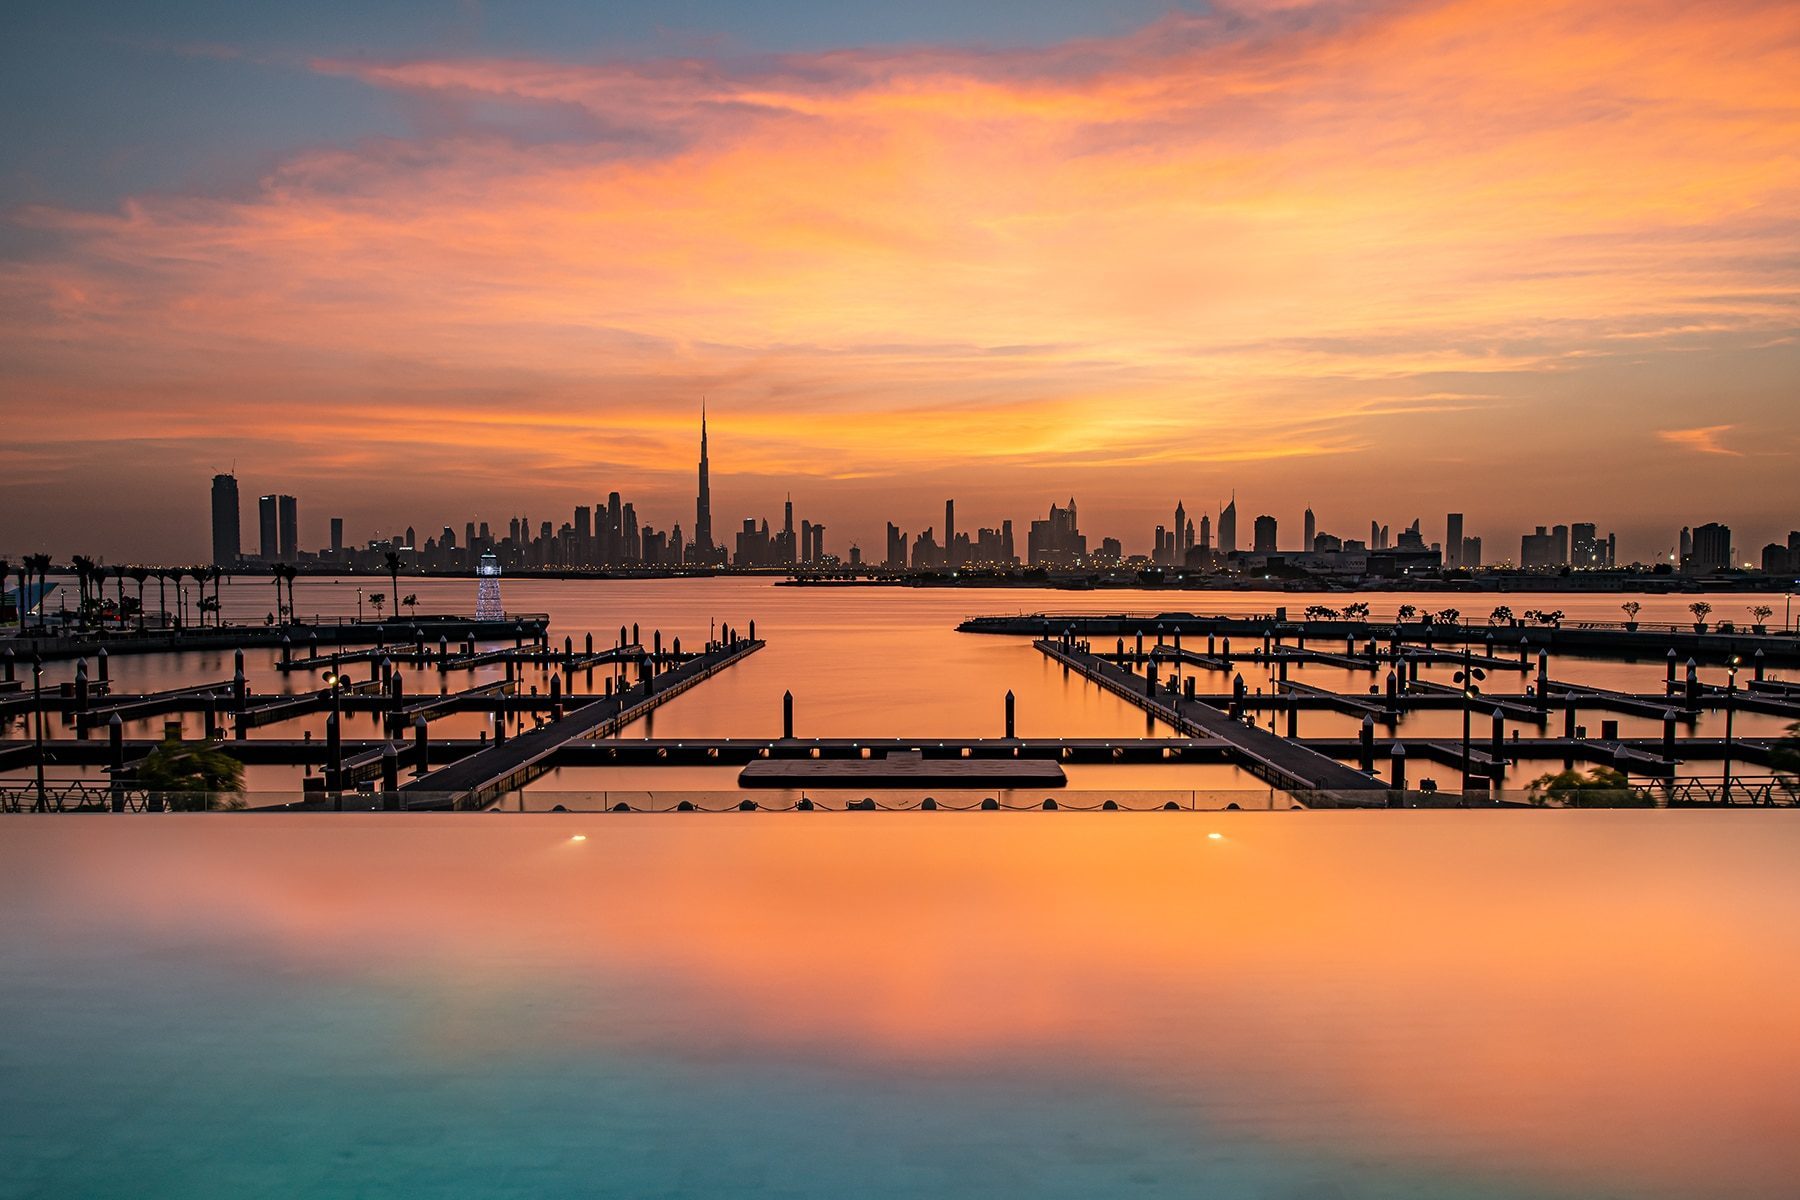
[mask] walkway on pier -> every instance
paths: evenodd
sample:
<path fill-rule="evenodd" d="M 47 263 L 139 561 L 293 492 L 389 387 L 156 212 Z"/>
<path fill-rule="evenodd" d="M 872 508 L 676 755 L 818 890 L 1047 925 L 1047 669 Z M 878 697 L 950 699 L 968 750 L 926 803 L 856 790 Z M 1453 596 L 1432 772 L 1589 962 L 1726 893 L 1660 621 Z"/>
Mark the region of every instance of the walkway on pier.
<path fill-rule="evenodd" d="M 1217 739 L 1230 745 L 1239 764 L 1278 786 L 1300 792 L 1362 790 L 1382 787 L 1380 781 L 1302 744 L 1236 720 L 1215 707 L 1149 686 L 1150 680 L 1085 650 L 1071 650 L 1056 642 L 1041 639 L 1033 644 L 1042 652 L 1151 713 L 1183 733 Z"/>
<path fill-rule="evenodd" d="M 763 641 L 743 641 L 696 656 L 620 693 L 595 700 L 542 727 L 516 735 L 400 787 L 403 805 L 409 795 L 421 801 L 447 795 L 454 808 L 479 807 L 496 796 L 521 788 L 550 769 L 552 756 L 570 741 L 616 732 L 622 726 L 763 647 Z"/>

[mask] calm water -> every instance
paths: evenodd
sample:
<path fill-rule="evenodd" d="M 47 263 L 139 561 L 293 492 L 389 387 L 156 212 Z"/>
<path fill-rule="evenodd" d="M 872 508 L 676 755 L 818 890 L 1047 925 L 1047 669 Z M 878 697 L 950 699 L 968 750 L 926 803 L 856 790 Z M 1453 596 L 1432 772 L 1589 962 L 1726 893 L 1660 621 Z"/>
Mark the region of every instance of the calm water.
<path fill-rule="evenodd" d="M 1000 736 L 1004 696 L 1009 689 L 1018 697 L 1017 726 L 1021 736 L 1166 736 L 1171 732 L 1133 706 L 1056 666 L 1022 639 L 957 633 L 955 627 L 966 615 L 1033 611 L 1267 613 L 1282 605 L 1296 617 L 1314 601 L 1341 607 L 1347 596 L 1249 592 L 1072 592 L 1043 589 L 790 588 L 765 577 L 706 580 L 504 580 L 502 593 L 510 611 L 550 613 L 554 637 L 612 645 L 621 626 L 639 625 L 646 641 L 654 628 L 694 646 L 727 621 L 743 629 L 753 619 L 768 648 L 667 704 L 626 731 L 628 737 L 778 736 L 783 692 L 794 691 L 800 736 Z M 1361 596 L 1384 618 L 1406 602 L 1427 610 L 1455 606 L 1475 620 L 1502 602 L 1521 614 L 1531 608 L 1563 609 L 1571 620 L 1620 620 L 1623 595 L 1373 595 Z M 1091 769 L 1071 786 L 1259 791 L 1259 781 L 1229 765 Z M 118 656 L 110 667 L 118 690 L 153 689 L 230 679 L 230 654 Z M 295 585 L 302 615 L 355 616 L 359 596 L 391 591 L 385 580 L 305 579 Z M 1555 664 L 1556 677 L 1629 690 L 1659 690 L 1664 664 L 1569 660 Z M 468 612 L 474 603 L 472 580 L 402 580 L 401 592 L 417 594 L 420 612 Z M 221 588 L 227 620 L 259 621 L 273 605 L 273 585 L 242 578 Z M 247 667 L 253 691 L 279 693 L 317 688 L 317 676 L 276 672 L 274 650 L 248 652 Z M 645 785 L 619 772 L 565 769 L 534 790 L 634 790 Z M 505 674 L 495 665 L 461 673 L 408 672 L 408 690 L 458 690 Z M 1398 727 L 1407 736 L 1458 736 L 1461 715 L 1449 710 L 1412 713 Z M 1318 665 L 1297 669 L 1292 678 L 1324 687 L 1363 691 L 1374 679 L 1367 674 Z M 1746 622 L 1753 603 L 1769 603 L 1782 621 L 1785 597 L 1710 596 L 1715 618 Z M 1348 714 L 1304 713 L 1301 734 L 1354 737 L 1361 722 Z M 1687 620 L 1691 596 L 1639 596 L 1645 622 Z M 662 788 L 731 787 L 718 772 L 677 767 L 656 776 Z M 434 737 L 473 737 L 491 726 L 481 714 L 453 714 L 432 722 Z M 253 766 L 247 776 L 253 790 L 295 789 L 301 769 Z M 324 737 L 324 715 L 251 730 L 252 737 Z M 1779 717 L 1739 712 L 1734 729 L 1743 736 L 1777 736 L 1788 723 Z M 1411 775 L 1453 790 L 1459 785 L 1454 770 L 1418 762 Z M 1623 716 L 1625 736 L 1660 736 L 1660 722 Z M 349 718 L 347 737 L 381 737 L 378 718 Z M 1523 674 L 1495 673 L 1490 691 L 1521 691 L 1529 678 Z M 1240 662 L 1248 688 L 1266 690 L 1271 682 L 1266 669 Z M 1226 693 L 1231 681 L 1221 672 L 1199 671 L 1200 689 Z M 129 737 L 159 736 L 163 717 L 129 726 Z M 1722 736 L 1722 713 L 1704 715 L 1695 732 Z M 72 662 L 47 666 L 48 683 L 73 677 Z M 549 674 L 528 670 L 523 685 L 548 689 Z M 603 687 L 603 673 L 582 673 L 576 687 Z M 1448 681 L 1453 665 L 1422 670 L 1422 677 Z M 1528 762 L 1513 787 L 1543 769 Z M 1707 668 L 1702 678 L 1722 683 L 1722 668 Z M 60 777 L 80 777 L 80 767 L 58 767 Z M 187 721 L 190 736 L 201 730 L 197 714 Z M 1597 734 L 1598 714 L 1583 719 Z"/>
<path fill-rule="evenodd" d="M 503 1196 L 1111 1196 L 1256 1198 L 1787 1198 L 1800 1174 L 1800 829 L 1785 812 L 1386 812 L 1127 816 L 896 814 L 595 818 L 571 816 L 10 818 L 1 845 L 1 1064 L 11 1118 L 0 1126 L 0 1197 Z"/>

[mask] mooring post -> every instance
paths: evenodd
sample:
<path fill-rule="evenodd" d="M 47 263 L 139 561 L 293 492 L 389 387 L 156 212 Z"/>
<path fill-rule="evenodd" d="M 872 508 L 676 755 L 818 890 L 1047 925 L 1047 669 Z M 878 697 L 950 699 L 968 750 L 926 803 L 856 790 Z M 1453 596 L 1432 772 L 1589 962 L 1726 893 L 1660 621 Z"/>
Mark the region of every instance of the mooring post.
<path fill-rule="evenodd" d="M 561 677 L 553 674 L 550 679 L 549 688 L 552 715 L 556 719 L 561 719 L 563 712 L 562 697 L 563 693 Z"/>
<path fill-rule="evenodd" d="M 634 622 L 631 627 L 631 638 L 632 644 L 636 644 L 641 645 L 639 625 Z"/>
<path fill-rule="evenodd" d="M 1663 715 L 1662 747 L 1663 757 L 1666 762 L 1672 766 L 1677 762 L 1676 753 L 1676 727 L 1677 713 L 1672 709 L 1666 709 Z"/>
<path fill-rule="evenodd" d="M 1244 709 L 1244 703 L 1246 692 L 1246 686 L 1243 677 L 1240 673 L 1233 676 L 1232 691 L 1231 714 L 1234 718 L 1241 716 Z"/>
<path fill-rule="evenodd" d="M 384 748 L 381 759 L 382 785 L 384 794 L 383 803 L 384 810 L 397 811 L 401 805 L 398 794 L 399 780 L 399 760 L 395 745 L 390 741 Z"/>
<path fill-rule="evenodd" d="M 1763 682 L 1765 677 L 1765 653 L 1760 647 L 1753 655 L 1753 679 L 1757 682 Z M 103 648 L 101 655 L 106 654 Z M 103 669 L 102 680 L 105 678 Z"/>
<path fill-rule="evenodd" d="M 247 705 L 247 680 L 241 665 L 234 674 L 232 690 L 234 711 L 241 712 Z"/>
<path fill-rule="evenodd" d="M 493 714 L 494 724 L 494 742 L 496 746 L 505 744 L 507 737 L 507 727 L 506 712 L 504 708 L 497 708 Z"/>
<path fill-rule="evenodd" d="M 1406 762 L 1406 752 L 1403 743 L 1396 741 L 1390 750 L 1390 790 L 1403 794 L 1407 789 Z"/>
<path fill-rule="evenodd" d="M 1547 650 L 1539 649 L 1537 657 L 1537 697 L 1540 708 L 1547 707 L 1548 701 L 1548 657 Z"/>
<path fill-rule="evenodd" d="M 1298 726 L 1298 714 L 1299 710 L 1297 699 L 1290 696 L 1287 713 L 1287 737 L 1294 738 L 1299 737 Z"/>
<path fill-rule="evenodd" d="M 280 660 L 283 667 L 291 666 L 292 656 L 292 647 L 291 638 L 284 633 L 280 642 Z"/>
<path fill-rule="evenodd" d="M 414 739 L 414 766 L 416 774 L 421 775 L 428 774 L 430 761 L 428 723 L 424 717 L 416 717 L 413 723 Z"/>
<path fill-rule="evenodd" d="M 85 657 L 78 659 L 76 667 L 74 687 L 77 711 L 84 713 L 88 710 L 90 690 L 88 675 L 87 661 Z"/>
<path fill-rule="evenodd" d="M 1502 776 L 1506 759 L 1505 752 L 1505 732 L 1504 715 L 1501 709 L 1497 708 L 1492 711 L 1491 742 L 1491 759 L 1490 774 L 1496 781 Z"/>
<path fill-rule="evenodd" d="M 756 641 L 755 622 L 753 617 L 748 624 L 748 637 L 750 641 Z"/>
<path fill-rule="evenodd" d="M 123 736 L 123 720 L 116 711 L 109 719 L 108 726 L 110 765 L 116 781 L 118 776 L 122 774 L 125 768 L 125 752 Z"/>
<path fill-rule="evenodd" d="M 1360 728 L 1360 768 L 1364 773 L 1373 775 L 1375 769 L 1374 762 L 1374 723 L 1371 715 L 1365 715 Z"/>
<path fill-rule="evenodd" d="M 1390 712 L 1397 711 L 1398 705 L 1398 692 L 1399 684 L 1397 672 L 1390 668 L 1386 678 L 1386 692 L 1387 706 Z"/>
<path fill-rule="evenodd" d="M 1229 637 L 1226 637 L 1221 640 L 1219 656 L 1224 665 L 1225 669 L 1230 669 L 1231 659 L 1231 643 Z"/>
<path fill-rule="evenodd" d="M 1005 693 L 1004 708 L 1004 715 L 1005 739 L 1015 739 L 1015 708 L 1016 702 L 1014 692 L 1009 690 Z"/>
<path fill-rule="evenodd" d="M 341 790 L 342 765 L 340 720 L 337 712 L 327 715 L 326 726 L 326 788 L 335 792 Z M 341 808 L 341 800 L 337 806 Z"/>
<path fill-rule="evenodd" d="M 96 658 L 98 675 L 97 679 L 102 684 L 109 683 L 109 651 L 103 646 L 98 650 Z M 1759 662 L 1757 679 L 1761 679 Z M 1761 652 L 1759 649 L 1758 655 L 1760 659 Z"/>
<path fill-rule="evenodd" d="M 592 656 L 594 652 L 594 639 L 593 634 L 590 630 L 585 636 L 585 655 Z"/>
<path fill-rule="evenodd" d="M 783 738 L 787 740 L 794 739 L 794 698 L 791 690 L 784 692 L 783 703 Z"/>
<path fill-rule="evenodd" d="M 1699 693 L 1699 682 L 1697 674 L 1697 662 L 1691 657 L 1686 664 L 1686 677 L 1685 681 L 1687 704 L 1690 711 L 1698 709 Z"/>
<path fill-rule="evenodd" d="M 1676 690 L 1677 656 L 1675 649 L 1671 648 L 1667 651 L 1666 662 L 1666 693 L 1672 696 Z"/>

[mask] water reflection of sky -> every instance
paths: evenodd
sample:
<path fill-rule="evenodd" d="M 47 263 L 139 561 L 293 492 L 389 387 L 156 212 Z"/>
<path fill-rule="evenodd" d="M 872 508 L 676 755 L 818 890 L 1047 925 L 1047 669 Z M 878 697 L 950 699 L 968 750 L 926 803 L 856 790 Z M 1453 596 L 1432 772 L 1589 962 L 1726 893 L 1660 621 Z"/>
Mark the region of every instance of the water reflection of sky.
<path fill-rule="evenodd" d="M 1799 835 L 1782 813 L 1460 813 L 1027 816 L 992 821 L 857 814 L 700 819 L 543 816 L 16 819 L 0 852 L 8 1088 L 32 1113 L 4 1130 L 8 1186 L 21 1195 L 963 1195 L 1787 1197 L 1800 1166 L 1800 1010 L 1790 1003 L 1800 969 Z"/>

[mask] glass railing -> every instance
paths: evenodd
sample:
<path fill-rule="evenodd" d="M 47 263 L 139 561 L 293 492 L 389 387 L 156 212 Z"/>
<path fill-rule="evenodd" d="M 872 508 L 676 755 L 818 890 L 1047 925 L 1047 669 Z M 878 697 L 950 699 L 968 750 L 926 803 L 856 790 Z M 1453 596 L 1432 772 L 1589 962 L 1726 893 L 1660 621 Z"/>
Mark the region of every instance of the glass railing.
<path fill-rule="evenodd" d="M 635 814 L 911 811 L 915 812 L 1200 812 L 1346 809 L 1795 807 L 1800 801 L 1800 784 L 1784 779 L 1734 780 L 1728 792 L 1721 781 L 1556 792 L 1506 791 L 1481 792 L 1353 790 L 1336 791 L 1120 789 L 996 789 L 874 790 L 800 789 L 522 791 L 473 802 L 467 795 L 363 790 L 338 793 L 307 791 L 223 793 L 163 792 L 83 781 L 0 783 L 0 813 L 149 813 L 221 811 L 274 812 L 480 811 L 510 813 L 598 813 Z"/>

